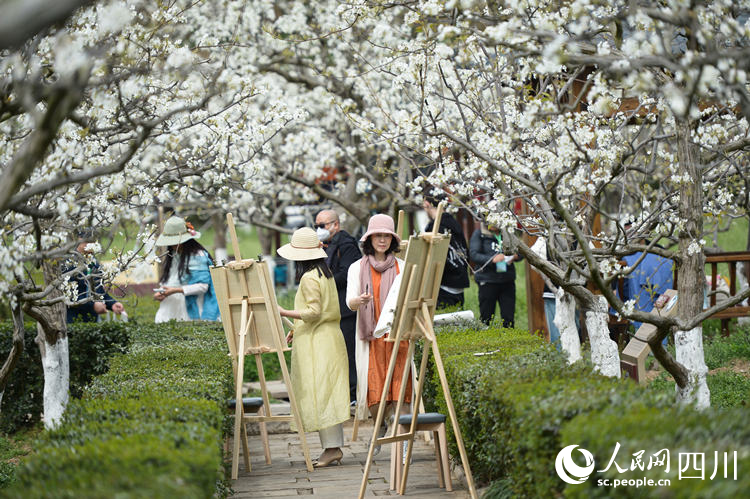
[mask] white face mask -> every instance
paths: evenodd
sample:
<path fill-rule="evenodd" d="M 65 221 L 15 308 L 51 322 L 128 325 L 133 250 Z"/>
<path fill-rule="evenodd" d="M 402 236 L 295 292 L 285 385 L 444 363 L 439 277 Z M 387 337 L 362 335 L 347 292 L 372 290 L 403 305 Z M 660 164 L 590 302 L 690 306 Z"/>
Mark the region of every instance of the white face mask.
<path fill-rule="evenodd" d="M 324 228 L 317 228 L 316 231 L 318 237 L 321 242 L 325 242 L 329 240 L 331 237 L 330 231 Z"/>

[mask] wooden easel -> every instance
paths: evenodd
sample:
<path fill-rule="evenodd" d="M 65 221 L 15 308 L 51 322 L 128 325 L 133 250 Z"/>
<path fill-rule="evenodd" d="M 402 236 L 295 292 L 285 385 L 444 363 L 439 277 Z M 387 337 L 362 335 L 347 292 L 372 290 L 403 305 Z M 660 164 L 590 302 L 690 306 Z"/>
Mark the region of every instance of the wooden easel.
<path fill-rule="evenodd" d="M 423 391 L 427 361 L 432 352 L 459 450 L 471 497 L 476 499 L 477 495 L 451 396 L 433 327 L 433 319 L 443 270 L 449 247 L 449 238 L 438 232 L 444 207 L 441 203 L 438 209 L 432 232 L 410 237 L 407 249 L 404 274 L 392 327 L 387 339 L 397 344 L 404 339 L 409 342 L 407 359 L 412 359 L 416 341 L 423 340 L 423 353 L 413 400 L 420 400 Z M 393 424 L 391 434 L 378 439 L 376 429 L 373 433 L 359 493 L 359 499 L 364 498 L 375 446 L 401 441 L 408 441 L 406 460 L 398 490 L 402 496 L 405 492 L 416 429 L 418 404 L 413 404 L 410 430 L 406 433 L 396 434 L 399 424 Z M 393 350 L 390 360 L 374 428 L 379 428 L 383 421 L 387 396 L 392 383 L 398 351 L 397 345 Z M 393 417 L 398 419 L 404 400 L 408 377 L 412 369 L 404 369 L 398 401 Z"/>
<path fill-rule="evenodd" d="M 404 218 L 405 214 L 404 210 L 399 210 L 397 220 L 396 233 L 402 238 L 403 232 Z M 402 239 L 399 248 L 395 253 L 396 257 L 402 258 L 406 253 L 408 246 L 408 240 Z"/>
<path fill-rule="evenodd" d="M 242 260 L 232 215 L 227 213 L 227 221 L 236 260 L 223 266 L 211 267 L 211 273 L 232 362 L 235 382 L 235 415 L 232 460 L 232 479 L 238 479 L 240 441 L 243 445 L 245 469 L 251 470 L 247 439 L 244 424 L 250 422 L 292 421 L 296 424 L 308 471 L 314 471 L 284 355 L 290 348 L 286 345 L 285 336 L 267 263 L 248 259 Z M 271 411 L 261 353 L 276 353 L 289 396 L 291 414 L 274 416 Z M 260 415 L 246 415 L 242 402 L 244 375 L 244 360 L 246 355 L 254 355 L 261 386 L 264 412 Z M 270 452 L 266 451 L 266 462 L 270 464 Z M 266 435 L 264 445 L 268 449 Z"/>

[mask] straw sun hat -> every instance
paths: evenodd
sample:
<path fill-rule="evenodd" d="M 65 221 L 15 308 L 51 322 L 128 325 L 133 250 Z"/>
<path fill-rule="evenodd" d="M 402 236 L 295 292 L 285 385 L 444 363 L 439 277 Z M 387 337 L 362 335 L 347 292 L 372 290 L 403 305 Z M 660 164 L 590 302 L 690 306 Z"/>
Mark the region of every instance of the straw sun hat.
<path fill-rule="evenodd" d="M 200 237 L 201 233 L 193 229 L 192 225 L 185 222 L 185 220 L 179 217 L 173 216 L 166 221 L 161 235 L 157 238 L 156 243 L 157 246 L 171 246 L 180 244 L 190 239 L 196 239 Z"/>
<path fill-rule="evenodd" d="M 313 260 L 327 257 L 327 255 L 321 247 L 321 243 L 316 233 L 313 229 L 306 227 L 295 230 L 289 243 L 277 249 L 278 254 L 285 259 L 295 261 L 302 261 Z"/>

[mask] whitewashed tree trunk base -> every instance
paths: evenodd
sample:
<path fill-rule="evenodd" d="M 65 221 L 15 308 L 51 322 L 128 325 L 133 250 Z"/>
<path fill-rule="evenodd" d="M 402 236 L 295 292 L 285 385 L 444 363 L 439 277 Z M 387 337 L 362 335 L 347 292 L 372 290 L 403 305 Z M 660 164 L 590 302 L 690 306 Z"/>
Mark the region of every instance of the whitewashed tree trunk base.
<path fill-rule="evenodd" d="M 571 364 L 578 361 L 582 358 L 580 341 L 575 320 L 575 301 L 571 294 L 565 292 L 563 288 L 559 287 L 555 295 L 555 300 L 556 304 L 554 322 L 560 333 L 560 341 L 562 350 L 566 354 L 568 363 Z"/>
<path fill-rule="evenodd" d="M 50 344 L 45 341 L 43 350 L 41 348 L 44 379 L 43 403 L 44 413 L 44 424 L 46 429 L 54 429 L 60 422 L 69 398 L 69 357 L 68 338 L 60 338 L 56 344 Z"/>
<path fill-rule="evenodd" d="M 738 265 L 737 272 L 737 289 L 742 290 L 748 287 L 748 283 L 745 272 L 747 267 L 745 262 Z M 750 324 L 750 317 L 738 317 L 738 325 L 745 325 Z M 750 303 L 750 299 L 746 299 L 740 304 L 746 306 Z"/>
<path fill-rule="evenodd" d="M 596 304 L 593 310 L 587 310 L 585 314 L 586 325 L 591 345 L 591 359 L 595 366 L 595 370 L 605 376 L 618 378 L 621 376 L 619 355 L 616 343 L 611 340 L 609 335 L 607 305 L 606 298 L 599 296 L 596 300 Z"/>
<path fill-rule="evenodd" d="M 689 382 L 685 390 L 676 385 L 677 401 L 685 404 L 694 403 L 697 409 L 704 409 L 710 407 L 710 392 L 706 382 L 706 376 L 708 371 L 705 361 L 702 338 L 702 328 L 700 326 L 688 331 L 679 331 L 675 334 L 676 360 L 687 369 Z"/>
<path fill-rule="evenodd" d="M 224 261 L 228 260 L 228 252 L 226 247 L 218 247 L 215 249 L 214 260 L 217 265 L 221 265 Z"/>

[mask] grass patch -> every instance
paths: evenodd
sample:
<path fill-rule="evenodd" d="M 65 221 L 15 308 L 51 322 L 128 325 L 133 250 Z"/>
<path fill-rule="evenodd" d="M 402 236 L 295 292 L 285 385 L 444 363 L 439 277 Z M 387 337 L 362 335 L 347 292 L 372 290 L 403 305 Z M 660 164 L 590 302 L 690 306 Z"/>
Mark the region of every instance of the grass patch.
<path fill-rule="evenodd" d="M 33 443 L 42 430 L 41 424 L 32 427 L 24 429 L 11 435 L 4 435 L 0 437 L 0 489 L 5 488 L 15 481 L 17 467 L 23 458 L 33 452 Z"/>
<path fill-rule="evenodd" d="M 747 407 L 750 396 L 750 376 L 728 371 L 721 371 L 714 374 L 709 374 L 707 378 L 707 382 L 711 395 L 711 403 L 713 407 L 727 408 L 740 407 Z"/>
<path fill-rule="evenodd" d="M 750 360 L 750 328 L 744 327 L 734 329 L 731 335 L 725 338 L 719 335 L 711 337 L 704 345 L 705 357 L 706 364 L 709 369 L 716 369 L 722 367 L 727 367 L 732 360 L 737 359 L 743 359 Z"/>

